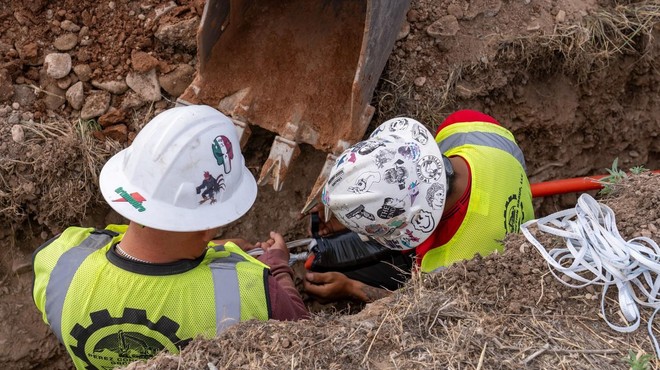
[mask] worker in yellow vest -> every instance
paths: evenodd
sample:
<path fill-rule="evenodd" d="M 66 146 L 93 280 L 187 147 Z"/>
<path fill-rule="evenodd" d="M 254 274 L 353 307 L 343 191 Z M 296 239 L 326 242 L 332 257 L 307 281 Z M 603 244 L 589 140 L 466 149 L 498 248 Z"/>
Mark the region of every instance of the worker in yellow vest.
<path fill-rule="evenodd" d="M 437 271 L 459 261 L 473 258 L 477 254 L 484 256 L 503 249 L 502 241 L 507 234 L 518 232 L 522 223 L 533 218 L 532 198 L 523 154 L 511 133 L 490 116 L 477 111 L 463 110 L 451 114 L 439 127 L 434 141 L 431 134 L 421 123 L 409 118 L 392 119 L 379 126 L 368 139 L 353 146 L 340 155 L 330 174 L 322 196 L 323 204 L 339 222 L 321 222 L 318 235 L 325 236 L 343 226 L 360 235 L 361 240 L 372 249 L 375 242 L 394 251 L 378 262 L 347 269 L 344 262 L 341 272 L 331 270 L 326 266 L 306 275 L 305 288 L 309 293 L 326 298 L 350 297 L 370 302 L 387 294 L 394 279 L 401 280 L 407 262 L 426 272 Z M 335 254 L 332 258 L 313 256 L 306 266 L 313 271 L 316 264 L 322 265 L 323 260 L 338 260 L 337 256 L 351 256 L 359 243 L 344 248 L 340 253 L 327 250 L 320 253 Z M 381 276 L 380 282 L 373 276 Z"/>
<path fill-rule="evenodd" d="M 238 244 L 228 241 L 212 241 L 219 228 L 238 219 L 252 207 L 257 193 L 256 181 L 245 165 L 236 130 L 230 119 L 208 106 L 174 107 L 158 115 L 143 128 L 129 147 L 113 156 L 104 166 L 100 175 L 100 186 L 103 197 L 113 209 L 130 221 L 129 225 L 110 225 L 103 229 L 71 227 L 39 248 L 34 255 L 34 300 L 45 321 L 64 345 L 78 369 L 109 369 L 150 357 L 163 350 L 175 353 L 197 336 L 213 337 L 237 322 L 249 320 L 294 320 L 306 317 L 308 313 L 294 285 L 292 271 L 288 264 L 289 254 L 281 234 L 271 233 L 269 241 L 257 244 L 266 251 L 258 260 L 245 253 Z"/>

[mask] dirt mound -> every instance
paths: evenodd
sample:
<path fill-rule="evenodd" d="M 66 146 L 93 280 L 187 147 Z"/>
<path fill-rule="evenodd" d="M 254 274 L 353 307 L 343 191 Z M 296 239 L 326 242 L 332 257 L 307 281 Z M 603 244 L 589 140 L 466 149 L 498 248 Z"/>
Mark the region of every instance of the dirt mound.
<path fill-rule="evenodd" d="M 126 369 L 210 369 L 215 368 L 272 369 L 288 366 L 299 368 L 460 368 L 472 367 L 518 369 L 523 367 L 547 369 L 561 368 L 580 369 L 623 368 L 630 351 L 652 352 L 652 343 L 643 327 L 628 335 L 611 330 L 599 316 L 599 291 L 589 287 L 582 289 L 572 289 L 558 282 L 549 272 L 545 260 L 521 235 L 506 239 L 506 252 L 454 265 L 440 274 L 416 277 L 404 288 L 388 298 L 369 305 L 360 313 L 348 316 L 328 315 L 318 316 L 309 321 L 288 323 L 276 322 L 252 322 L 239 324 L 213 340 L 195 340 L 178 356 L 162 354 L 145 363 L 134 363 Z M 660 239 L 658 209 L 660 202 L 660 176 L 647 174 L 629 179 L 618 185 L 612 197 L 603 201 L 614 210 L 619 221 L 617 225 L 624 238 L 646 235 L 656 240 Z M 542 242 L 549 248 L 559 245 L 560 241 L 546 238 Z M 609 314 L 616 319 L 616 308 L 610 307 Z M 641 310 L 645 320 L 650 316 L 650 310 Z"/>

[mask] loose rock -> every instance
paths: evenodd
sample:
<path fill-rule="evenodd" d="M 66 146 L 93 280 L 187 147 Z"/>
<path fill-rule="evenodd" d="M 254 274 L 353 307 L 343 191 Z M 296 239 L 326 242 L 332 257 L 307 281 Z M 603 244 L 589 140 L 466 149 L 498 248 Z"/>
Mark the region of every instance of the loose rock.
<path fill-rule="evenodd" d="M 565 21 L 566 17 L 566 12 L 563 10 L 559 10 L 555 18 L 555 19 L 557 23 L 562 23 Z"/>
<path fill-rule="evenodd" d="M 131 72 L 127 75 L 126 80 L 127 85 L 142 98 L 147 101 L 157 101 L 161 99 L 160 87 L 156 73 L 156 71 L 152 69 L 150 72 L 146 73 Z"/>
<path fill-rule="evenodd" d="M 76 25 L 76 24 L 69 20 L 65 20 L 61 22 L 60 26 L 63 30 L 71 32 L 77 32 L 81 30 L 80 26 Z"/>
<path fill-rule="evenodd" d="M 118 124 L 106 128 L 101 132 L 107 137 L 113 139 L 122 143 L 126 142 L 128 139 L 128 129 L 126 125 L 122 124 Z"/>
<path fill-rule="evenodd" d="M 110 105 L 111 96 L 108 92 L 102 91 L 91 91 L 90 94 L 85 100 L 81 113 L 81 118 L 85 120 L 95 118 L 100 116 L 104 114 L 108 109 Z"/>
<path fill-rule="evenodd" d="M 76 74 L 80 81 L 86 82 L 90 80 L 92 72 L 91 67 L 87 64 L 80 64 L 73 67 L 73 69 L 75 74 Z"/>
<path fill-rule="evenodd" d="M 460 28 L 458 21 L 456 17 L 452 15 L 448 15 L 441 18 L 432 24 L 427 28 L 427 34 L 433 37 L 452 36 L 457 34 Z"/>
<path fill-rule="evenodd" d="M 128 85 L 123 81 L 105 81 L 103 82 L 95 80 L 91 82 L 92 86 L 93 86 L 99 89 L 104 90 L 116 95 L 120 95 L 124 93 L 128 90 Z"/>
<path fill-rule="evenodd" d="M 58 37 L 54 42 L 53 46 L 60 51 L 67 51 L 72 49 L 76 46 L 78 42 L 78 38 L 76 34 L 68 33 Z"/>
<path fill-rule="evenodd" d="M 142 73 L 146 73 L 155 68 L 158 67 L 159 63 L 158 59 L 147 53 L 142 51 L 133 51 L 131 54 L 131 63 L 134 71 Z"/>
<path fill-rule="evenodd" d="M 84 97 L 83 82 L 79 81 L 68 89 L 66 93 L 66 99 L 73 109 L 77 110 L 81 109 L 84 101 Z"/>
<path fill-rule="evenodd" d="M 162 75 L 158 79 L 161 87 L 169 94 L 174 97 L 180 96 L 193 80 L 195 72 L 195 68 L 187 64 L 179 64 L 172 72 Z"/>
<path fill-rule="evenodd" d="M 404 22 L 398 34 L 397 33 L 396 41 L 402 40 L 403 39 L 407 37 L 410 32 L 411 26 L 410 28 L 410 23 L 406 22 Z"/>
<path fill-rule="evenodd" d="M 100 117 L 99 118 L 98 123 L 104 128 L 126 122 L 126 111 L 120 109 L 110 108 L 109 111 Z"/>
<path fill-rule="evenodd" d="M 16 124 L 12 126 L 11 131 L 12 138 L 14 142 L 19 143 L 23 142 L 25 138 L 23 126 L 19 125 Z"/>
<path fill-rule="evenodd" d="M 51 53 L 46 56 L 44 62 L 48 76 L 55 79 L 59 79 L 65 77 L 71 70 L 71 56 L 66 53 Z"/>
<path fill-rule="evenodd" d="M 13 99 L 16 103 L 20 104 L 20 106 L 28 108 L 32 106 L 36 99 L 36 95 L 35 94 L 34 89 L 26 85 L 14 85 L 13 88 L 14 94 Z M 2 94 L 2 90 L 0 90 L 0 94 Z"/>
<path fill-rule="evenodd" d="M 180 48 L 191 52 L 196 50 L 196 34 L 199 27 L 200 20 L 197 16 L 196 17 L 173 24 L 167 24 L 161 25 L 155 34 L 155 37 L 165 44 L 171 46 Z"/>

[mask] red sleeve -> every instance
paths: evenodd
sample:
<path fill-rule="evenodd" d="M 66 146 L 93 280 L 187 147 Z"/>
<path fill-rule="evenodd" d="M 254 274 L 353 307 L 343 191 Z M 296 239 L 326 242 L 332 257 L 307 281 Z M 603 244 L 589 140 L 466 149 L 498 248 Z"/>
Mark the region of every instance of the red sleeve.
<path fill-rule="evenodd" d="M 459 110 L 449 115 L 441 124 L 436 131 L 436 135 L 444 128 L 450 125 L 455 123 L 468 122 L 485 122 L 500 125 L 499 122 L 489 115 L 483 113 L 478 111 L 472 110 Z"/>
<path fill-rule="evenodd" d="M 289 265 L 284 251 L 276 250 L 270 250 L 263 254 L 258 259 L 270 267 L 270 273 L 267 279 L 269 297 L 271 309 L 271 319 L 286 321 L 309 318 L 309 313 L 296 288 L 293 279 L 293 271 Z"/>

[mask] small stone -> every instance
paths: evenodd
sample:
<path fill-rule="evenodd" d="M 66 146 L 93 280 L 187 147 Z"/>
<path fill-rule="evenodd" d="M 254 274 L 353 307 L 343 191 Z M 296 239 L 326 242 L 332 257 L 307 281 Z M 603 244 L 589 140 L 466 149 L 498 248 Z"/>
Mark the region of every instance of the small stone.
<path fill-rule="evenodd" d="M 123 95 L 123 99 L 120 106 L 121 109 L 125 109 L 127 110 L 140 108 L 146 104 L 146 101 L 139 96 L 135 91 L 129 90 Z"/>
<path fill-rule="evenodd" d="M 118 124 L 106 128 L 101 132 L 107 137 L 113 139 L 121 143 L 125 143 L 128 139 L 128 129 L 126 125 L 122 124 Z"/>
<path fill-rule="evenodd" d="M 83 106 L 81 112 L 81 119 L 85 120 L 95 118 L 100 116 L 104 114 L 108 109 L 110 105 L 111 95 L 104 91 L 97 91 L 99 90 L 90 92 L 90 95 L 86 98 Z"/>
<path fill-rule="evenodd" d="M 42 231 L 40 235 L 41 239 L 45 241 L 46 240 L 47 240 L 49 235 L 46 231 Z"/>
<path fill-rule="evenodd" d="M 76 25 L 76 24 L 69 20 L 65 20 L 61 22 L 60 27 L 64 30 L 70 32 L 77 32 L 81 30 L 80 26 Z"/>
<path fill-rule="evenodd" d="M 200 21 L 199 17 L 194 17 L 187 20 L 172 24 L 168 23 L 161 25 L 155 33 L 154 36 L 166 45 L 176 47 L 188 51 L 195 51 L 197 46 L 196 41 L 196 36 Z"/>
<path fill-rule="evenodd" d="M 53 43 L 53 46 L 60 51 L 67 51 L 72 49 L 76 46 L 78 42 L 78 38 L 76 34 L 68 33 L 58 37 Z"/>
<path fill-rule="evenodd" d="M 195 71 L 194 67 L 187 64 L 179 64 L 172 72 L 160 76 L 158 80 L 162 88 L 169 94 L 174 97 L 179 97 L 192 82 L 194 77 Z"/>
<path fill-rule="evenodd" d="M 91 78 L 92 72 L 91 67 L 87 64 L 80 64 L 73 67 L 74 72 L 77 76 L 80 81 L 86 82 L 90 80 Z"/>
<path fill-rule="evenodd" d="M 539 23 L 535 21 L 535 22 L 530 23 L 527 28 L 527 31 L 535 31 L 540 29 L 541 27 Z"/>
<path fill-rule="evenodd" d="M 12 102 L 12 107 L 14 110 L 18 110 L 20 108 L 20 104 L 16 102 L 14 102 L 13 104 Z"/>
<path fill-rule="evenodd" d="M 42 89 L 47 93 L 43 99 L 43 100 L 46 105 L 48 109 L 54 111 L 60 109 L 66 101 L 65 97 L 66 91 L 60 88 L 55 84 L 48 84 Z"/>
<path fill-rule="evenodd" d="M 77 110 L 81 110 L 84 100 L 84 93 L 83 84 L 81 80 L 68 89 L 66 93 L 66 99 L 73 109 Z"/>
<path fill-rule="evenodd" d="M 127 85 L 141 97 L 145 100 L 154 102 L 159 101 L 162 97 L 160 91 L 160 87 L 156 73 L 157 72 L 153 69 L 147 73 L 141 73 L 131 72 L 127 75 L 126 80 Z"/>
<path fill-rule="evenodd" d="M 46 56 L 44 62 L 48 76 L 55 79 L 59 79 L 65 77 L 71 70 L 71 56 L 66 53 L 51 53 Z"/>
<path fill-rule="evenodd" d="M 640 156 L 640 153 L 634 150 L 633 150 L 629 152 L 629 156 L 632 158 L 636 158 Z"/>
<path fill-rule="evenodd" d="M 566 19 L 566 12 L 563 10 L 559 10 L 555 18 L 556 22 L 559 23 L 563 23 Z"/>
<path fill-rule="evenodd" d="M 114 10 L 116 6 L 115 2 L 114 1 L 110 1 L 108 4 L 109 9 Z"/>
<path fill-rule="evenodd" d="M 109 111 L 100 117 L 99 118 L 98 123 L 104 128 L 126 122 L 126 112 L 123 110 L 114 108 L 110 108 Z"/>
<path fill-rule="evenodd" d="M 12 138 L 14 142 L 19 143 L 23 142 L 25 138 L 24 130 L 22 126 L 17 124 L 16 124 L 12 126 L 11 131 Z"/>
<path fill-rule="evenodd" d="M 424 85 L 426 82 L 427 78 L 423 76 L 421 76 L 414 79 L 414 85 L 420 87 L 424 86 Z"/>
<path fill-rule="evenodd" d="M 93 86 L 99 89 L 104 90 L 116 95 L 120 95 L 124 93 L 128 90 L 128 85 L 123 81 L 105 81 L 103 82 L 94 80 L 91 82 L 92 86 Z"/>
<path fill-rule="evenodd" d="M 429 26 L 426 31 L 428 35 L 434 37 L 453 36 L 457 34 L 460 28 L 458 21 L 456 17 L 452 15 L 448 15 L 441 18 Z"/>
<path fill-rule="evenodd" d="M 70 74 L 63 78 L 56 81 L 57 86 L 62 89 L 65 90 L 73 83 L 73 80 Z"/>
<path fill-rule="evenodd" d="M 460 5 L 456 4 L 453 3 L 448 6 L 447 9 L 448 14 L 453 16 L 457 18 L 458 19 L 462 19 L 464 15 L 463 10 Z"/>
<path fill-rule="evenodd" d="M 411 27 L 410 28 L 410 23 L 404 21 L 402 26 L 398 34 L 397 33 L 396 42 L 405 38 L 409 35 Z"/>
<path fill-rule="evenodd" d="M 155 68 L 158 67 L 159 63 L 158 59 L 147 53 L 142 51 L 133 51 L 131 54 L 131 63 L 134 71 L 142 73 L 146 73 Z"/>

